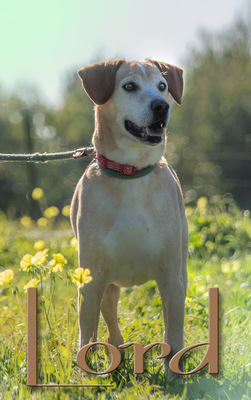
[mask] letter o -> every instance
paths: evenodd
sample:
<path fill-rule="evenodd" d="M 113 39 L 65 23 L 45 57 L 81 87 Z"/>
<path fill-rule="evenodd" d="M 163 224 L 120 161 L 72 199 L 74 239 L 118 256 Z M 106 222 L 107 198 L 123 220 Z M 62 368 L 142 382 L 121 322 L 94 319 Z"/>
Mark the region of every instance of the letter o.
<path fill-rule="evenodd" d="M 119 365 L 121 361 L 121 355 L 119 350 L 114 346 L 110 344 L 106 343 L 99 342 L 95 342 L 86 345 L 81 348 L 77 355 L 77 357 L 76 361 L 78 366 L 85 371 L 89 373 L 97 375 L 102 374 L 106 374 L 111 372 L 115 370 Z M 111 362 L 110 366 L 106 371 L 96 372 L 89 368 L 86 362 L 86 355 L 88 351 L 92 346 L 96 346 L 97 345 L 102 345 L 106 347 L 110 352 L 111 356 Z"/>

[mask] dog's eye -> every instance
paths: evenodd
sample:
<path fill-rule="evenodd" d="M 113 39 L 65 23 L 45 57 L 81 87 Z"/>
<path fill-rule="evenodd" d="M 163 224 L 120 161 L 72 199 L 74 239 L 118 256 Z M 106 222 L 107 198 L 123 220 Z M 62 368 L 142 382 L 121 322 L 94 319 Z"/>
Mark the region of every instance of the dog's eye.
<path fill-rule="evenodd" d="M 164 91 L 166 88 L 166 84 L 164 82 L 160 82 L 158 86 L 158 88 L 160 91 Z"/>
<path fill-rule="evenodd" d="M 136 85 L 132 82 L 128 82 L 130 83 L 125 83 L 127 84 L 123 85 L 123 88 L 124 90 L 130 92 L 128 91 L 132 91 L 136 89 Z"/>

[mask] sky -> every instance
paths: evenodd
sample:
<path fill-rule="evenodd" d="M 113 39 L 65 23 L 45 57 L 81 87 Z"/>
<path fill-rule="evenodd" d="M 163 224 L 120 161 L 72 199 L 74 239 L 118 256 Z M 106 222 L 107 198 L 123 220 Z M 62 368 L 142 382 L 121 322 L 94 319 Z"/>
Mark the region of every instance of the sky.
<path fill-rule="evenodd" d="M 0 10 L 0 88 L 10 91 L 24 86 L 36 86 L 42 99 L 52 105 L 60 104 L 67 75 L 90 63 L 116 57 L 121 57 L 131 60 L 140 60 L 150 57 L 182 66 L 182 60 L 190 47 L 199 43 L 200 29 L 203 28 L 211 32 L 222 30 L 230 24 L 236 16 L 243 13 L 249 0 L 175 0 L 60 0 L 2 0 Z"/>

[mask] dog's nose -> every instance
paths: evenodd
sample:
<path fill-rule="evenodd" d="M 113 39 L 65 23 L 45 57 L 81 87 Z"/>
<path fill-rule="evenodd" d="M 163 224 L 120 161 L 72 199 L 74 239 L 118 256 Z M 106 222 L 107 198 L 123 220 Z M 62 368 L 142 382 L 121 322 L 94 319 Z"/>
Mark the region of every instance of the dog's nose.
<path fill-rule="evenodd" d="M 169 105 L 166 101 L 161 99 L 160 101 L 159 99 L 157 100 L 152 101 L 151 105 L 152 109 L 155 114 L 156 115 L 161 116 L 165 116 L 167 113 L 169 109 Z"/>

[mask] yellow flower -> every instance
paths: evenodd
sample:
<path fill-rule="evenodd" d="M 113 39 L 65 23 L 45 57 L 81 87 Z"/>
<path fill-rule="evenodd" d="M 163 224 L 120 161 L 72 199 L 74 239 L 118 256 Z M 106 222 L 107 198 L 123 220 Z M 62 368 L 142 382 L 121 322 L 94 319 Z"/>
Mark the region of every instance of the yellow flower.
<path fill-rule="evenodd" d="M 42 250 L 45 246 L 45 244 L 43 240 L 38 240 L 40 241 L 36 241 L 34 244 L 34 249 L 37 250 Z"/>
<path fill-rule="evenodd" d="M 72 282 L 76 284 L 78 287 L 82 287 L 83 286 L 91 281 L 92 281 L 92 277 L 90 275 L 90 271 L 89 269 L 77 268 L 75 271 L 75 272 L 72 277 Z"/>
<path fill-rule="evenodd" d="M 42 189 L 38 187 L 36 188 L 32 191 L 32 195 L 31 193 L 33 199 L 36 200 L 37 200 L 41 199 L 44 195 L 44 193 L 43 189 Z"/>
<path fill-rule="evenodd" d="M 48 249 L 46 249 L 42 251 L 36 253 L 34 257 L 33 256 L 31 260 L 31 264 L 32 264 L 36 266 L 38 266 L 40 264 L 45 264 L 47 263 L 47 259 L 46 258 L 48 254 L 46 253 L 48 253 Z"/>
<path fill-rule="evenodd" d="M 227 273 L 231 272 L 231 266 L 229 262 L 223 262 L 221 265 L 221 269 L 223 273 Z"/>
<path fill-rule="evenodd" d="M 37 225 L 42 227 L 47 226 L 48 222 L 48 220 L 46 218 L 42 217 L 37 220 Z"/>
<path fill-rule="evenodd" d="M 78 242 L 76 238 L 74 237 L 73 237 L 70 242 L 71 247 L 76 249 L 77 251 L 78 249 Z"/>
<path fill-rule="evenodd" d="M 24 289 L 24 292 L 27 292 L 27 288 L 30 287 L 37 287 L 37 286 L 40 281 L 39 279 L 34 278 L 30 280 L 27 284 L 28 285 L 25 285 L 23 289 Z"/>
<path fill-rule="evenodd" d="M 193 209 L 194 208 L 187 206 L 185 209 L 186 216 L 189 217 L 193 214 Z"/>
<path fill-rule="evenodd" d="M 233 271 L 235 272 L 241 269 L 241 264 L 239 260 L 235 260 L 234 262 L 233 260 L 232 271 Z"/>
<path fill-rule="evenodd" d="M 65 205 L 67 206 L 64 206 L 62 210 L 62 214 L 66 217 L 69 217 L 70 215 L 70 205 Z"/>
<path fill-rule="evenodd" d="M 53 254 L 53 256 L 54 260 L 60 263 L 65 264 L 67 263 L 67 261 L 64 256 L 60 253 L 56 253 L 58 254 Z"/>
<path fill-rule="evenodd" d="M 31 259 L 32 261 L 33 256 L 29 254 L 25 254 L 27 255 L 24 255 L 20 263 L 20 266 L 23 271 L 29 271 L 32 266 Z"/>
<path fill-rule="evenodd" d="M 53 267 L 52 270 L 54 272 L 62 271 L 63 269 L 64 264 L 68 263 L 67 262 L 67 261 L 61 253 L 56 253 L 58 254 L 53 254 L 53 258 L 50 262 L 50 266 Z"/>
<path fill-rule="evenodd" d="M 27 227 L 31 226 L 32 222 L 33 222 L 31 218 L 29 216 L 26 216 L 22 217 L 20 221 L 21 225 L 25 226 L 23 227 Z"/>
<path fill-rule="evenodd" d="M 200 197 L 197 201 L 197 206 L 200 208 L 205 208 L 207 206 L 208 202 L 207 198 L 205 197 Z"/>
<path fill-rule="evenodd" d="M 55 272 L 63 271 L 63 264 L 59 263 L 56 263 L 55 260 L 52 260 L 50 263 L 50 264 L 53 268 L 52 267 L 52 272 L 57 273 Z"/>
<path fill-rule="evenodd" d="M 193 299 L 190 297 L 186 297 L 185 302 L 185 304 L 190 304 L 188 303 L 192 302 Z"/>
<path fill-rule="evenodd" d="M 13 271 L 9 269 L 5 270 L 1 272 L 0 273 L 0 285 L 9 284 L 11 283 L 9 282 L 13 279 L 14 275 Z"/>
<path fill-rule="evenodd" d="M 52 206 L 48 208 L 44 211 L 44 214 L 43 212 L 44 217 L 48 218 L 52 218 L 57 216 L 59 213 L 59 209 L 57 207 L 53 206 Z"/>

